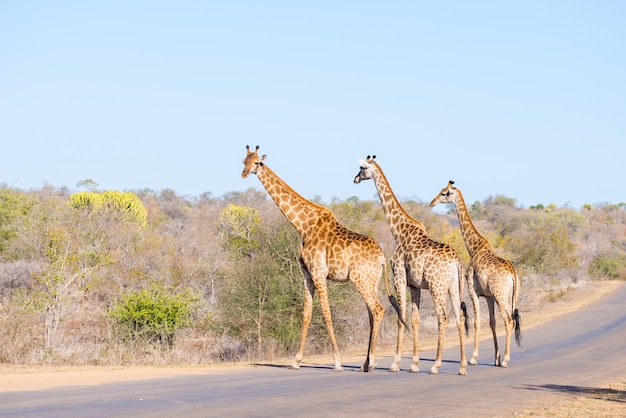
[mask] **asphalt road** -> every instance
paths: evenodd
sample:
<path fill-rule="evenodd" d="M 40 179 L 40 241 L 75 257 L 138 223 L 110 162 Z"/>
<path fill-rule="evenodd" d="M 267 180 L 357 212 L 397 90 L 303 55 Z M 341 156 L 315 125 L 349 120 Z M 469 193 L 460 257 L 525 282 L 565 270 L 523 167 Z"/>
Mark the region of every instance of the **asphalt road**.
<path fill-rule="evenodd" d="M 513 346 L 511 365 L 506 369 L 492 366 L 492 347 L 489 340 L 481 342 L 481 364 L 468 367 L 468 376 L 457 376 L 459 351 L 454 345 L 444 351 L 444 363 L 438 376 L 427 374 L 434 360 L 435 352 L 423 352 L 418 375 L 409 373 L 410 357 L 405 355 L 400 373 L 387 372 L 393 356 L 378 357 L 378 369 L 368 374 L 358 371 L 364 358 L 349 359 L 343 372 L 333 372 L 331 355 L 328 364 L 303 364 L 299 371 L 288 370 L 286 365 L 263 365 L 214 369 L 208 366 L 206 374 L 124 383 L 118 383 L 95 386 L 79 386 L 37 391 L 0 393 L 0 416 L 23 417 L 71 417 L 148 416 L 152 417 L 237 416 L 275 417 L 280 416 L 421 416 L 432 417 L 463 416 L 498 417 L 510 416 L 532 408 L 547 406 L 569 394 L 589 391 L 626 378 L 626 282 L 611 294 L 581 310 L 523 332 L 523 348 Z M 468 340 L 468 354 L 472 350 Z"/>

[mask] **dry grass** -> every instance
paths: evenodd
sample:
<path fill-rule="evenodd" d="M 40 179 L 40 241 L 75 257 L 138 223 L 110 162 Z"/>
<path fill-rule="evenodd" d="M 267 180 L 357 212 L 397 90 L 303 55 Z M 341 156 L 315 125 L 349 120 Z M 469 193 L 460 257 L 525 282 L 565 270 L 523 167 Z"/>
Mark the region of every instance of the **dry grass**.
<path fill-rule="evenodd" d="M 618 417 L 626 417 L 626 379 L 622 381 L 598 388 L 589 387 L 567 386 L 556 386 L 545 388 L 555 392 L 569 394 L 568 399 L 551 405 L 549 407 L 530 410 L 516 416 L 523 417 Z"/>
<path fill-rule="evenodd" d="M 180 367 L 64 367 L 42 366 L 19 366 L 0 364 L 0 372 L 6 387 L 0 386 L 0 390 L 33 390 L 59 386 L 66 384 L 97 384 L 105 382 L 164 377 L 178 374 L 207 373 L 208 368 Z M 515 416 L 522 417 L 626 417 L 626 379 L 615 382 L 610 382 L 600 387 L 587 387 L 554 385 L 543 389 L 566 395 L 565 399 L 554 403 L 546 407 L 532 408 Z M 580 309 L 615 289 L 621 283 L 616 281 L 592 282 L 570 289 L 554 301 L 544 305 L 539 309 L 523 312 L 524 329 L 531 328 L 570 312 Z M 425 338 L 422 342 L 422 349 L 434 349 L 436 342 L 435 338 Z M 328 355 L 322 356 L 307 356 L 307 361 L 328 361 Z M 232 367 L 237 364 L 223 365 L 211 367 L 212 372 L 221 372 L 223 368 Z M 352 356 L 363 356 L 361 351 L 345 352 L 344 360 Z M 393 351 L 393 347 L 381 347 L 380 354 Z M 454 344 L 454 338 L 447 338 L 448 344 Z M 484 336 L 490 338 L 486 329 Z"/>

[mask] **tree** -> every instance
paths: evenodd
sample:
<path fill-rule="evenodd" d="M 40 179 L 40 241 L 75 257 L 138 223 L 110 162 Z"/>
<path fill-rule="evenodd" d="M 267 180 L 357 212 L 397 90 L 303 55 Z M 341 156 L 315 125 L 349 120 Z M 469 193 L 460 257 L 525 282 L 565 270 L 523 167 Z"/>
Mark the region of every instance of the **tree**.
<path fill-rule="evenodd" d="M 372 201 L 360 201 L 355 195 L 343 201 L 339 201 L 335 200 L 331 203 L 330 208 L 344 226 L 351 230 L 368 235 L 373 235 L 375 223 L 385 219 L 384 214 L 379 205 Z"/>
<path fill-rule="evenodd" d="M 34 276 L 39 288 L 33 295 L 42 312 L 44 325 L 44 349 L 47 354 L 53 347 L 53 339 L 56 334 L 62 319 L 72 308 L 72 298 L 75 292 L 82 289 L 89 273 L 111 261 L 105 251 L 101 251 L 98 245 L 92 245 L 103 237 L 90 237 L 87 232 L 77 227 L 76 222 L 69 225 L 57 224 L 49 225 L 46 232 L 45 254 L 48 262 L 45 268 Z M 85 247 L 85 239 L 90 242 Z"/>
<path fill-rule="evenodd" d="M 511 238 L 507 243 L 512 253 L 516 255 L 516 262 L 524 266 L 533 272 L 553 276 L 563 269 L 575 268 L 578 264 L 575 252 L 576 247 L 573 240 L 573 236 L 584 220 L 571 210 L 564 210 L 553 212 L 526 212 L 524 217 L 518 217 L 515 221 L 515 228 L 510 231 Z"/>
<path fill-rule="evenodd" d="M 85 179 L 78 182 L 77 182 L 76 186 L 80 188 L 81 187 L 85 187 L 88 191 L 93 192 L 98 189 L 98 183 L 97 183 L 91 179 Z"/>
<path fill-rule="evenodd" d="M 8 188 L 0 189 L 0 255 L 7 243 L 17 236 L 16 226 L 13 222 L 19 218 L 27 216 L 35 202 L 25 194 L 17 190 Z"/>
<path fill-rule="evenodd" d="M 259 226 L 261 222 L 257 209 L 247 207 L 243 207 L 230 204 L 220 213 L 220 221 L 218 229 L 222 236 L 222 243 L 228 250 L 238 255 L 250 255 L 253 250 L 259 245 L 255 240 L 255 236 L 259 230 Z"/>
<path fill-rule="evenodd" d="M 81 192 L 75 193 L 70 196 L 69 203 L 76 210 L 85 209 L 92 211 L 112 211 L 120 214 L 124 217 L 138 222 L 142 228 L 147 226 L 147 212 L 142 202 L 134 193 L 130 192 L 108 191 L 101 193 L 91 192 Z"/>
<path fill-rule="evenodd" d="M 302 301 L 302 275 L 297 258 L 296 251 L 300 238 L 294 228 L 284 218 L 274 224 L 262 225 L 257 222 L 257 213 L 250 208 L 230 207 L 221 213 L 226 214 L 224 222 L 228 219 L 234 221 L 229 229 L 232 233 L 222 235 L 226 245 L 230 250 L 234 263 L 227 282 L 222 288 L 219 299 L 220 310 L 222 315 L 219 325 L 221 330 L 231 336 L 242 339 L 256 353 L 260 354 L 270 346 L 277 345 L 285 350 L 297 341 Z"/>

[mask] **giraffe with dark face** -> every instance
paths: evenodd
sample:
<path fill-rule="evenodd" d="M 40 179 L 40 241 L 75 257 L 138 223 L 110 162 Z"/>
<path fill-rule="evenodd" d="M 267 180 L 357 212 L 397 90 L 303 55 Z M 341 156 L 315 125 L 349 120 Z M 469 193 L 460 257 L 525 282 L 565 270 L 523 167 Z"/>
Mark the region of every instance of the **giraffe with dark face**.
<path fill-rule="evenodd" d="M 453 180 L 448 183 L 431 202 L 430 206 L 448 203 L 453 205 L 456 210 L 462 235 L 470 257 L 470 261 L 467 272 L 467 277 L 469 292 L 474 308 L 474 323 L 475 333 L 473 354 L 469 364 L 476 365 L 478 360 L 479 335 L 480 327 L 480 311 L 479 296 L 485 297 L 489 312 L 490 322 L 495 350 L 495 366 L 508 367 L 510 359 L 510 344 L 513 331 L 519 347 L 521 338 L 520 319 L 518 304 L 520 288 L 520 281 L 516 271 L 511 262 L 496 255 L 488 241 L 478 233 L 471 219 L 461 191 L 455 187 Z M 497 304 L 504 322 L 506 333 L 504 358 L 501 359 L 497 338 L 494 301 Z"/>
<path fill-rule="evenodd" d="M 354 180 L 357 184 L 364 180 L 373 179 L 380 198 L 389 225 L 396 244 L 391 260 L 394 282 L 398 296 L 400 318 L 404 319 L 407 301 L 406 292 L 407 286 L 411 294 L 412 314 L 411 318 L 413 341 L 413 353 L 410 372 L 419 372 L 418 334 L 420 321 L 419 311 L 421 290 L 425 289 L 430 290 L 436 311 L 438 327 L 438 343 L 436 359 L 429 373 L 437 374 L 441 365 L 446 330 L 449 320 L 447 305 L 447 297 L 451 300 L 459 335 L 461 356 L 459 374 L 467 375 L 467 363 L 464 345 L 464 334 L 468 328 L 468 321 L 465 304 L 461 299 L 463 290 L 462 263 L 455 251 L 448 245 L 430 239 L 423 224 L 410 216 L 400 205 L 375 157 L 369 157 L 365 160 L 359 160 L 360 170 Z M 389 372 L 397 372 L 401 361 L 404 324 L 399 319 L 396 353 Z"/>
<path fill-rule="evenodd" d="M 265 164 L 266 156 L 258 156 L 259 146 L 253 152 L 246 146 L 247 154 L 244 160 L 243 179 L 254 173 L 281 211 L 296 229 L 302 238 L 302 242 L 299 252 L 299 260 L 304 277 L 304 298 L 303 321 L 299 348 L 291 367 L 298 370 L 303 357 L 306 338 L 312 314 L 314 292 L 317 292 L 323 317 L 325 321 L 334 352 L 335 370 L 342 370 L 339 351 L 334 332 L 328 297 L 327 280 L 343 282 L 350 280 L 354 284 L 366 303 L 370 320 L 370 337 L 367 358 L 361 370 L 368 372 L 376 367 L 375 358 L 378 335 L 385 309 L 378 299 L 378 289 L 381 277 L 386 273 L 386 257 L 381 248 L 373 238 L 356 233 L 341 225 L 331 210 L 306 199 L 297 193 Z"/>

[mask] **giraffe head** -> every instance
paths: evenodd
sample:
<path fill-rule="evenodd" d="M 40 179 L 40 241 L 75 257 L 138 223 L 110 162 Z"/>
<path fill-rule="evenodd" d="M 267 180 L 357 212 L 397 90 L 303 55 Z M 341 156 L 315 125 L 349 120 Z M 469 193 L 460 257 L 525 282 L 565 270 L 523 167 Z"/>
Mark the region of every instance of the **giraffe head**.
<path fill-rule="evenodd" d="M 439 194 L 430 202 L 430 208 L 438 204 L 449 203 L 454 203 L 454 199 L 456 195 L 457 191 L 454 186 L 454 181 L 450 180 L 447 185 L 447 186 L 443 188 Z"/>
<path fill-rule="evenodd" d="M 363 180 L 372 179 L 373 177 L 372 171 L 374 167 L 375 161 L 376 156 L 375 155 L 371 157 L 367 156 L 366 160 L 359 159 L 360 168 L 359 172 L 354 179 L 354 183 L 357 184 Z"/>
<path fill-rule="evenodd" d="M 259 146 L 257 145 L 254 152 L 250 151 L 250 147 L 246 144 L 247 155 L 243 161 L 244 167 L 242 174 L 242 178 L 247 178 L 251 173 L 256 174 L 260 166 L 262 166 L 265 159 L 266 159 L 266 155 L 262 155 L 260 158 L 258 155 Z"/>

